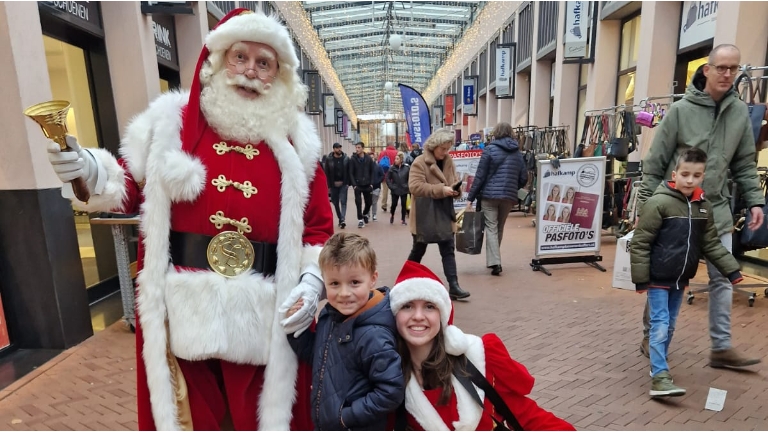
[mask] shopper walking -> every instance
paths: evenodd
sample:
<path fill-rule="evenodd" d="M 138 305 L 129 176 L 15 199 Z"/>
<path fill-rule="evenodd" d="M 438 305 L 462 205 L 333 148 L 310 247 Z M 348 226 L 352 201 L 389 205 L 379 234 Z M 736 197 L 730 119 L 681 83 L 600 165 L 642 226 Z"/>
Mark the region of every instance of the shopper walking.
<path fill-rule="evenodd" d="M 371 213 L 372 211 L 372 220 L 377 222 L 377 203 L 381 194 L 386 194 L 381 190 L 386 187 L 386 183 L 384 182 L 385 176 L 385 171 L 381 164 L 375 164 L 374 168 L 374 172 L 373 183 Z M 383 200 L 386 202 L 386 199 Z"/>
<path fill-rule="evenodd" d="M 349 159 L 343 151 L 340 143 L 334 143 L 332 152 L 325 157 L 324 168 L 331 197 L 331 201 L 335 209 L 338 220 L 338 227 L 342 229 L 346 227 L 345 219 L 346 215 L 349 180 Z"/>
<path fill-rule="evenodd" d="M 672 104 L 658 128 L 648 154 L 643 161 L 643 179 L 638 194 L 638 216 L 641 220 L 644 210 L 643 205 L 665 179 L 669 179 L 675 166 L 678 155 L 690 147 L 700 148 L 712 156 L 707 159 L 705 176 L 702 187 L 713 208 L 715 224 L 721 243 L 732 252 L 733 217 L 729 205 L 729 197 L 724 188 L 728 171 L 739 188 L 752 216 L 752 222 L 748 229 L 755 230 L 764 223 L 762 208 L 766 199 L 759 185 L 755 160 L 755 145 L 747 106 L 739 98 L 732 86 L 740 65 L 740 51 L 735 45 L 724 44 L 716 46 L 709 55 L 708 62 L 697 70 L 682 100 Z M 711 342 L 710 366 L 739 368 L 759 363 L 761 359 L 747 358 L 732 347 L 731 328 L 732 284 L 707 260 L 709 280 L 709 325 Z M 644 313 L 644 335 L 640 351 L 648 357 L 649 312 L 647 302 Z"/>
<path fill-rule="evenodd" d="M 384 171 L 385 176 L 392 165 L 394 165 L 394 161 L 398 151 L 393 143 L 388 143 L 386 149 L 381 152 L 376 160 Z M 389 190 L 385 182 L 382 186 L 381 203 L 381 207 L 383 211 L 387 211 L 387 205 Z M 384 157 L 388 160 L 383 161 Z M 374 206 L 377 204 L 374 201 Z"/>
<path fill-rule="evenodd" d="M 518 188 L 527 183 L 527 173 L 522 155 L 519 150 L 518 142 L 511 137 L 513 130 L 511 125 L 507 123 L 499 123 L 493 130 L 494 139 L 484 150 L 477 168 L 472 186 L 468 196 L 467 210 L 471 209 L 476 198 L 481 198 L 480 203 L 484 218 L 486 241 L 486 267 L 492 269 L 492 274 L 498 276 L 502 271 L 500 252 L 500 246 L 507 217 L 512 209 L 518 202 Z"/>
<path fill-rule="evenodd" d="M 419 217 L 417 213 L 415 201 L 419 198 L 425 198 L 439 200 L 458 197 L 459 193 L 454 187 L 458 182 L 454 164 L 448 153 L 452 146 L 455 138 L 454 132 L 446 128 L 441 128 L 434 132 L 425 142 L 423 155 L 415 160 L 411 167 L 408 185 L 414 200 L 410 213 L 410 228 L 413 238 L 413 245 L 408 260 L 420 262 L 426 251 L 428 244 L 417 240 L 419 232 L 417 221 Z M 453 235 L 448 235 L 449 239 L 437 243 L 441 254 L 444 273 L 449 283 L 449 293 L 451 298 L 455 300 L 469 297 L 470 293 L 461 289 L 458 282 L 458 278 L 455 255 L 455 241 Z M 454 221 L 450 226 L 451 234 L 456 232 L 456 225 Z"/>
<path fill-rule="evenodd" d="M 408 191 L 408 182 L 410 167 L 404 163 L 404 152 L 399 152 L 395 159 L 395 163 L 390 169 L 386 178 L 386 183 L 391 193 L 392 198 L 390 215 L 390 224 L 394 224 L 394 218 L 399 200 L 401 205 L 401 224 L 406 226 L 406 206 Z"/>
<path fill-rule="evenodd" d="M 369 214 L 372 202 L 372 186 L 375 173 L 375 168 L 376 164 L 370 156 L 366 154 L 364 150 L 365 146 L 364 142 L 358 142 L 355 146 L 355 154 L 350 158 L 349 165 L 349 180 L 355 194 L 355 201 L 357 212 L 358 224 L 358 228 L 363 228 L 369 221 Z"/>

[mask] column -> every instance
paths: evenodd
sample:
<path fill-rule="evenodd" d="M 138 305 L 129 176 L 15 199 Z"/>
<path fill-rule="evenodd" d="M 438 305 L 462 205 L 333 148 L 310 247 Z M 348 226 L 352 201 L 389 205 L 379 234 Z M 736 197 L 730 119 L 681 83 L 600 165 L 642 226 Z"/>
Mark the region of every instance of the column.
<path fill-rule="evenodd" d="M 194 15 L 176 15 L 175 19 L 176 26 L 178 55 L 180 71 L 181 88 L 190 88 L 195 74 L 196 65 L 203 47 L 205 37 L 208 32 L 207 10 L 205 1 L 195 1 L 193 4 Z"/>
<path fill-rule="evenodd" d="M 476 123 L 476 132 L 487 126 L 487 106 L 488 92 L 486 92 L 484 96 L 478 98 L 476 105 L 477 112 Z"/>
<path fill-rule="evenodd" d="M 551 73 L 552 65 L 551 60 L 535 61 L 537 47 L 534 47 L 533 61 L 531 71 L 530 92 L 530 124 L 541 127 L 548 125 L 549 119 L 550 89 L 551 87 Z M 536 35 L 535 29 L 533 34 Z"/>
<path fill-rule="evenodd" d="M 519 126 L 526 126 L 530 124 L 529 121 L 530 83 L 529 73 L 516 73 L 514 78 L 515 80 L 515 95 L 512 113 L 512 121 L 511 125 L 514 127 Z"/>
<path fill-rule="evenodd" d="M 119 129 L 123 131 L 132 117 L 146 109 L 149 103 L 160 94 L 159 76 L 151 17 L 141 14 L 139 2 L 101 2 L 107 52 L 112 53 L 109 57 L 110 74 Z"/>
<path fill-rule="evenodd" d="M 512 114 L 514 102 L 514 99 L 497 99 L 498 106 L 497 115 L 497 123 L 502 122 L 508 122 L 514 126 L 514 122 L 512 120 Z"/>
<path fill-rule="evenodd" d="M 52 99 L 37 2 L 1 2 L 0 7 L 0 74 L 3 78 L 4 99 L 0 107 L 0 128 L 3 132 L 3 144 L 0 149 L 0 207 L 7 211 L 0 211 L 0 287 L 7 322 L 16 347 L 24 349 L 65 349 L 78 344 L 93 334 L 71 203 L 61 197 L 61 184 L 49 164 L 46 153 L 47 141 L 38 125 L 21 114 L 27 106 Z"/>
<path fill-rule="evenodd" d="M 642 6 L 642 16 L 640 28 L 640 41 L 635 81 L 635 95 L 634 100 L 636 104 L 646 97 L 657 96 L 663 96 L 671 93 L 677 55 L 677 44 L 680 22 L 679 16 L 680 6 L 679 2 L 644 2 Z M 630 154 L 628 160 L 632 162 L 638 162 L 647 152 L 651 145 L 654 133 L 649 128 L 641 128 L 642 132 L 639 138 L 640 150 Z"/>
<path fill-rule="evenodd" d="M 580 138 L 580 131 L 576 131 L 576 126 L 575 122 L 578 110 L 577 101 L 579 82 L 579 64 L 564 64 L 564 47 L 563 43 L 564 27 L 564 20 L 560 18 L 557 32 L 558 36 L 556 52 L 555 73 L 555 87 L 553 117 L 553 126 L 557 126 L 566 125 L 570 126 L 568 133 L 568 139 L 571 146 L 571 155 L 575 149 L 577 136 Z M 559 16 L 562 17 L 566 15 L 566 2 L 560 2 Z"/>
<path fill-rule="evenodd" d="M 768 36 L 768 2 L 749 2 L 745 1 L 737 2 L 724 2 L 719 2 L 716 28 L 713 47 L 724 43 L 735 44 L 741 50 L 741 63 L 756 66 L 766 66 L 766 44 Z"/>
<path fill-rule="evenodd" d="M 499 123 L 498 116 L 498 100 L 496 99 L 496 95 L 495 90 L 489 90 L 487 94 L 486 115 L 486 127 L 495 127 Z"/>
<path fill-rule="evenodd" d="M 615 99 L 617 83 L 617 71 L 619 59 L 620 29 L 620 20 L 598 20 L 596 36 L 595 57 L 594 63 L 589 66 L 589 77 L 587 91 L 586 110 L 597 109 L 615 105 Z"/>

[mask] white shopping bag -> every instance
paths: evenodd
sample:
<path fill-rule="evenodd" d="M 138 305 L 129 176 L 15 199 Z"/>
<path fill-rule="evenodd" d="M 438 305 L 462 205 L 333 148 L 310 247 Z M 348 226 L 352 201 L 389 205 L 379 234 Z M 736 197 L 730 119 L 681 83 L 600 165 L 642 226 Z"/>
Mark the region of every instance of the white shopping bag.
<path fill-rule="evenodd" d="M 634 290 L 635 286 L 632 282 L 631 274 L 630 253 L 630 242 L 635 231 L 631 231 L 623 237 L 618 239 L 617 244 L 614 265 L 612 285 L 615 288 L 630 290 Z"/>

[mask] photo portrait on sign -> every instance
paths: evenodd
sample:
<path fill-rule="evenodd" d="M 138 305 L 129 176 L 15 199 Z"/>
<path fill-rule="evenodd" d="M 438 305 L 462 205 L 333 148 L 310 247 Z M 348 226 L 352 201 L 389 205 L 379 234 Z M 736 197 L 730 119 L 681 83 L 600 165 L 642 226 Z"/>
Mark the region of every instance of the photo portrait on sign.
<path fill-rule="evenodd" d="M 560 211 L 557 218 L 557 222 L 564 223 L 570 223 L 571 210 L 571 206 L 567 205 L 563 205 L 562 207 L 561 205 Z"/>
<path fill-rule="evenodd" d="M 546 200 L 549 201 L 556 202 L 560 202 L 562 198 L 562 186 L 558 184 L 553 184 L 550 189 Z"/>
<path fill-rule="evenodd" d="M 575 197 L 575 193 L 578 192 L 578 189 L 574 187 L 567 187 L 563 196 L 561 202 L 565 204 L 573 204 L 574 199 Z"/>
<path fill-rule="evenodd" d="M 543 217 L 544 222 L 545 221 L 549 221 L 556 222 L 557 220 L 557 207 L 553 204 L 547 204 L 545 213 Z"/>

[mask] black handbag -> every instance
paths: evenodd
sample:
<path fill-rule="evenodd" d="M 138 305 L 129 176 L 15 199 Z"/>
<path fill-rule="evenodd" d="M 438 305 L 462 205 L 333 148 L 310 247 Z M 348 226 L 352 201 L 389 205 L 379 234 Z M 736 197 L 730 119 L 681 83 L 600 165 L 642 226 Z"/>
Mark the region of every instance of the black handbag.
<path fill-rule="evenodd" d="M 482 253 L 484 230 L 484 217 L 482 213 L 466 211 L 459 216 L 457 222 L 459 228 L 456 234 L 456 244 L 455 242 L 456 251 L 471 255 L 476 255 Z"/>
<path fill-rule="evenodd" d="M 437 243 L 453 239 L 454 236 L 452 224 L 456 219 L 452 198 L 433 199 L 428 197 L 415 197 L 416 225 L 416 241 L 422 243 Z"/>

